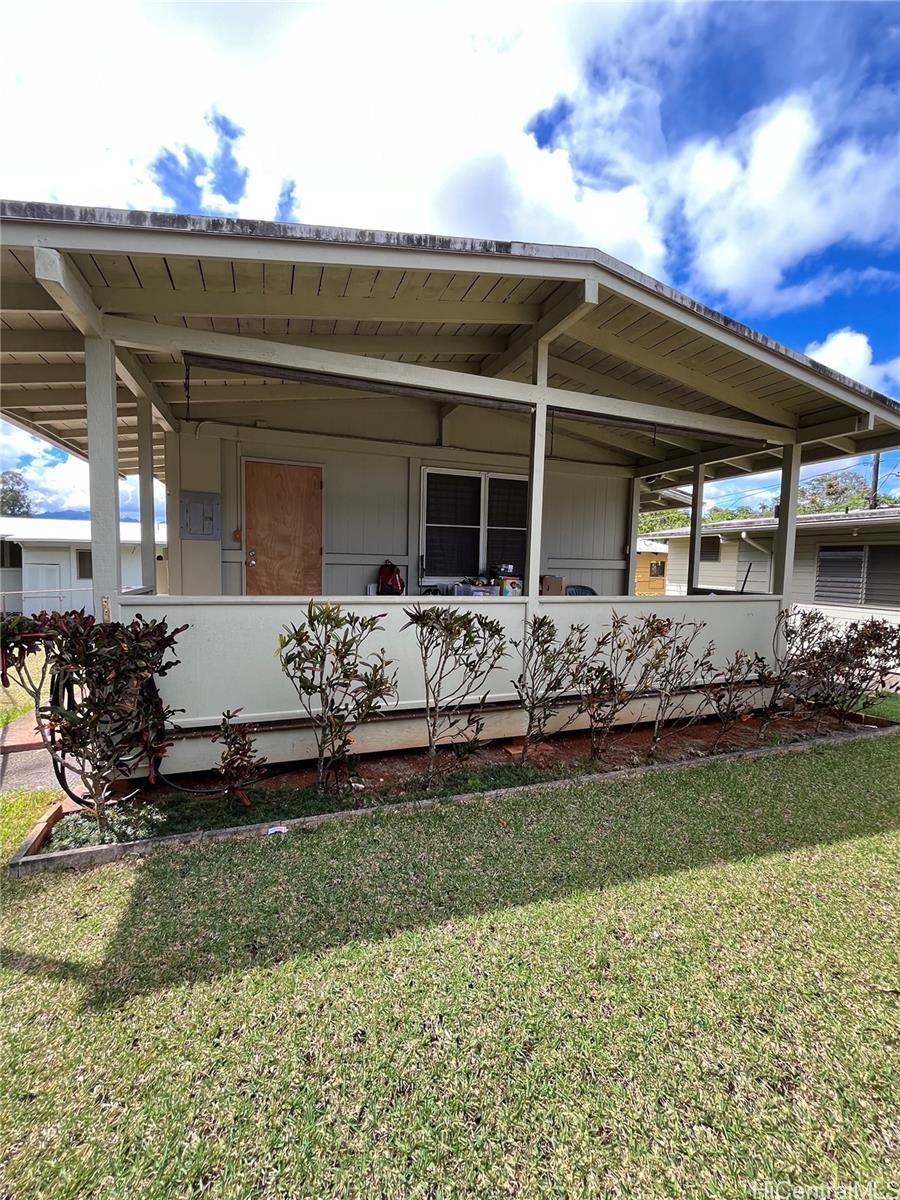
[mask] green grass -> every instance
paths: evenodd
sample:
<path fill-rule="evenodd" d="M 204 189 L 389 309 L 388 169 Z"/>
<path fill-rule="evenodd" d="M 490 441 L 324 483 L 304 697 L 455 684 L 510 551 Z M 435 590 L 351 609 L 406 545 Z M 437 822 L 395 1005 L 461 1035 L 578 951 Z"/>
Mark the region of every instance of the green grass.
<path fill-rule="evenodd" d="M 28 695 L 11 677 L 9 687 L 0 687 L 0 729 L 32 709 L 32 703 Z M 29 659 L 33 676 L 37 676 L 40 669 L 37 658 L 33 656 Z M 45 700 L 49 694 L 49 679 L 43 690 Z M 43 657 L 42 649 L 38 654 Z"/>
<path fill-rule="evenodd" d="M 0 1085 L 0 1144 L 6 1157 L 5 1193 L 31 1200 L 172 1200 L 209 1194 L 219 1200 L 289 1197 L 746 1197 L 764 1179 L 816 1185 L 868 1181 L 885 1188 L 897 1165 L 897 1026 L 900 737 L 882 737 L 747 763 L 719 763 L 610 784 L 561 787 L 550 794 L 337 824 L 314 832 L 197 847 L 79 873 L 50 874 L 9 884 L 6 897 L 4 1055 Z"/>
<path fill-rule="evenodd" d="M 6 861 L 18 847 L 31 827 L 42 812 L 52 801 L 59 798 L 60 794 L 58 790 L 37 791 L 21 789 L 12 789 L 0 793 L 0 864 Z"/>
<path fill-rule="evenodd" d="M 885 691 L 870 705 L 864 710 L 867 714 L 900 723 L 900 694 Z"/>
<path fill-rule="evenodd" d="M 429 787 L 423 777 L 412 780 L 405 786 L 373 791 L 320 795 L 315 788 L 248 788 L 249 807 L 238 797 L 192 797 L 177 793 L 150 801 L 137 800 L 108 808 L 107 841 L 127 841 L 163 835 L 289 819 L 323 813 L 429 797 L 440 799 L 472 791 L 481 791 L 570 777 L 597 769 L 597 764 L 586 759 L 545 768 L 516 762 L 480 766 L 448 772 Z M 58 822 L 43 850 L 47 852 L 99 844 L 97 824 L 91 816 L 73 813 Z"/>

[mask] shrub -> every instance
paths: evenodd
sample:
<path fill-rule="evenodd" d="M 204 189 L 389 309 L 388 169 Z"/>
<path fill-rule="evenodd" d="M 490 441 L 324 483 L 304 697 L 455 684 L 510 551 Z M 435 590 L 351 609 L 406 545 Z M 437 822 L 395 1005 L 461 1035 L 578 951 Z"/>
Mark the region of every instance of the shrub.
<path fill-rule="evenodd" d="M 627 618 L 613 611 L 610 628 L 602 637 L 598 637 L 594 647 L 578 674 L 579 707 L 588 717 L 591 741 L 591 756 L 596 759 L 602 758 L 609 735 L 617 717 L 634 699 L 648 689 L 656 671 L 659 640 L 664 623 L 653 615 L 644 616 L 629 624 Z"/>
<path fill-rule="evenodd" d="M 829 627 L 829 621 L 821 611 L 814 609 L 784 609 L 779 614 L 773 639 L 773 669 L 764 682 L 771 688 L 769 699 L 763 710 L 759 733 L 760 737 L 764 736 L 773 718 L 778 715 L 792 714 L 800 708 L 813 703 L 817 684 L 815 675 L 817 650 Z"/>
<path fill-rule="evenodd" d="M 396 697 L 396 673 L 389 670 L 392 664 L 381 649 L 365 660 L 362 646 L 372 633 L 382 628 L 379 623 L 383 614 L 365 616 L 344 610 L 341 605 L 327 601 L 311 601 L 301 624 L 284 626 L 285 632 L 278 637 L 277 650 L 283 671 L 293 685 L 314 729 L 317 745 L 317 781 L 319 790 L 324 792 L 329 777 L 339 792 L 347 774 L 348 758 L 355 728 Z"/>
<path fill-rule="evenodd" d="M 817 609 L 783 610 L 779 616 L 774 645 L 775 668 L 771 677 L 772 695 L 766 708 L 761 734 L 776 714 L 806 709 L 818 718 L 817 724 L 831 711 L 844 721 L 848 714 L 866 705 L 880 692 L 889 674 L 900 669 L 900 627 L 886 621 L 875 619 L 840 624 L 832 621 Z"/>
<path fill-rule="evenodd" d="M 834 712 L 843 722 L 847 715 L 864 707 L 880 693 L 889 674 L 900 669 L 900 627 L 883 620 L 873 619 L 842 625 L 830 625 L 824 632 L 814 649 L 811 659 L 810 671 L 815 680 L 809 700 L 820 720 L 827 712 Z"/>
<path fill-rule="evenodd" d="M 544 737 L 549 720 L 559 711 L 566 699 L 578 694 L 580 677 L 585 668 L 585 650 L 587 639 L 587 626 L 573 624 L 565 638 L 559 643 L 557 627 L 551 616 L 537 615 L 527 621 L 523 638 L 510 643 L 521 653 L 522 669 L 513 684 L 526 713 L 526 729 L 521 754 L 523 761 L 533 745 Z M 566 728 L 580 713 L 577 701 L 575 707 L 561 728 Z"/>
<path fill-rule="evenodd" d="M 404 611 L 408 622 L 403 628 L 414 628 L 423 668 L 426 719 L 428 738 L 428 778 L 433 779 L 438 747 L 449 742 L 459 754 L 471 751 L 477 745 L 484 727 L 484 709 L 490 692 L 481 690 L 490 675 L 506 655 L 508 646 L 505 632 L 500 622 L 481 613 L 434 605 L 416 605 Z"/>
<path fill-rule="evenodd" d="M 265 766 L 267 759 L 256 754 L 254 738 L 247 726 L 233 724 L 242 709 L 224 711 L 218 732 L 212 736 L 212 741 L 222 743 L 222 750 L 217 770 L 224 782 L 224 794 L 236 793 L 247 806 L 251 804 L 243 789 L 259 777 Z"/>
<path fill-rule="evenodd" d="M 712 677 L 707 692 L 708 704 L 719 723 L 719 729 L 710 751 L 715 751 L 738 722 L 745 721 L 752 715 L 761 687 L 765 685 L 770 676 L 768 665 L 763 657 L 758 654 L 751 655 L 742 650 L 737 650 Z"/>
<path fill-rule="evenodd" d="M 711 675 L 713 646 L 710 642 L 701 650 L 694 645 L 705 627 L 705 622 L 662 620 L 651 615 L 651 624 L 655 622 L 658 633 L 657 647 L 652 656 L 653 685 L 658 697 L 651 738 L 650 753 L 655 753 L 665 728 L 680 723 L 682 728 L 693 723 L 703 714 L 703 703 L 696 701 L 697 687 Z"/>
<path fill-rule="evenodd" d="M 170 631 L 165 621 L 145 621 L 139 613 L 131 622 L 97 622 L 93 616 L 75 610 L 65 613 L 42 613 L 33 618 L 13 617 L 0 623 L 3 652 L 2 677 L 5 685 L 9 671 L 33 702 L 38 729 L 61 782 L 73 772 L 85 787 L 85 803 L 94 810 L 101 836 L 106 833 L 106 806 L 117 779 L 130 777 L 140 762 L 148 761 L 151 780 L 170 743 L 165 726 L 174 712 L 160 697 L 154 681 L 177 665 L 177 659 L 165 659 L 185 625 Z M 51 684 L 49 704 L 42 704 L 42 691 L 49 675 Z M 43 659 L 35 652 L 44 649 Z"/>

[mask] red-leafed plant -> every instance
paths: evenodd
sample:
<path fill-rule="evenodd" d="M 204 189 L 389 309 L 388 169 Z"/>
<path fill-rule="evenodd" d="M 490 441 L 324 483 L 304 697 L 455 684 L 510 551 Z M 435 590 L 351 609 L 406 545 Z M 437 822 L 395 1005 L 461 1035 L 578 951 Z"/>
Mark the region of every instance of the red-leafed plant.
<path fill-rule="evenodd" d="M 101 836 L 106 832 L 106 807 L 117 780 L 131 777 L 140 763 L 147 761 L 152 781 L 156 766 L 171 744 L 166 725 L 175 712 L 162 701 L 154 682 L 178 664 L 176 659 L 166 657 L 187 625 L 170 631 L 165 621 L 146 620 L 138 613 L 131 622 L 99 622 L 91 615 L 75 610 L 65 613 L 43 612 L 33 617 L 14 616 L 0 622 L 2 645 L 2 680 L 6 686 L 10 673 L 32 700 L 38 730 L 62 783 L 73 774 L 84 786 L 84 803 L 95 812 Z M 42 701 L 48 679 L 50 683 L 49 703 Z"/>
<path fill-rule="evenodd" d="M 247 807 L 251 804 L 244 790 L 254 780 L 258 779 L 268 760 L 256 753 L 254 739 L 247 725 L 234 724 L 234 720 L 242 710 L 224 710 L 219 730 L 210 740 L 223 744 L 217 770 L 224 780 L 224 794 L 236 793 Z"/>

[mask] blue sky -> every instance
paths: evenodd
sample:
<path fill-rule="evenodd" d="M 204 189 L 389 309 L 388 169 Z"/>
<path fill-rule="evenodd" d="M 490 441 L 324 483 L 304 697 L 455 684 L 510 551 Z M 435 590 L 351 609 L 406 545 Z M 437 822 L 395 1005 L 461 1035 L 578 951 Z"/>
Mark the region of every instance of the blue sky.
<path fill-rule="evenodd" d="M 7 130 L 0 191 L 10 197 L 594 245 L 882 391 L 900 396 L 900 94 L 900 5 L 872 3 L 753 3 L 476 5 L 356 6 L 281 4 L 162 4 L 109 6 L 15 5 L 5 20 L 11 44 L 42 46 L 41 56 L 20 56 L 2 82 L 4 109 L 19 115 Z M 85 468 L 5 427 L 4 466 L 20 465 L 34 485 L 38 505 L 55 511 L 86 506 Z M 777 483 L 773 476 L 709 487 L 710 495 L 734 498 Z M 900 489 L 900 453 L 882 460 L 886 487 Z M 147 82 L 135 73 L 135 46 L 142 61 L 166 64 Z M 136 490 L 129 481 L 123 492 L 123 513 L 134 512 Z M 59 112 L 79 136 L 59 138 Z"/>

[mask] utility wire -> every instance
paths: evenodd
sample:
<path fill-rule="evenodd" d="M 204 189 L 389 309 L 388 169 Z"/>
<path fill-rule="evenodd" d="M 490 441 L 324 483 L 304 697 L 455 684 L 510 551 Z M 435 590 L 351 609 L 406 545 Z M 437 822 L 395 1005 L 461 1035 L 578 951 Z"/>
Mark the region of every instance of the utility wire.
<path fill-rule="evenodd" d="M 738 500 L 745 497 L 763 494 L 773 494 L 778 492 L 778 484 L 751 490 L 724 493 L 716 497 L 714 503 L 718 505 L 724 500 Z M 805 477 L 800 480 L 801 486 L 818 478 L 833 474 L 842 474 L 855 468 L 846 468 L 819 472 Z M 881 478 L 880 485 L 893 476 L 900 475 L 900 468 L 895 468 Z"/>

